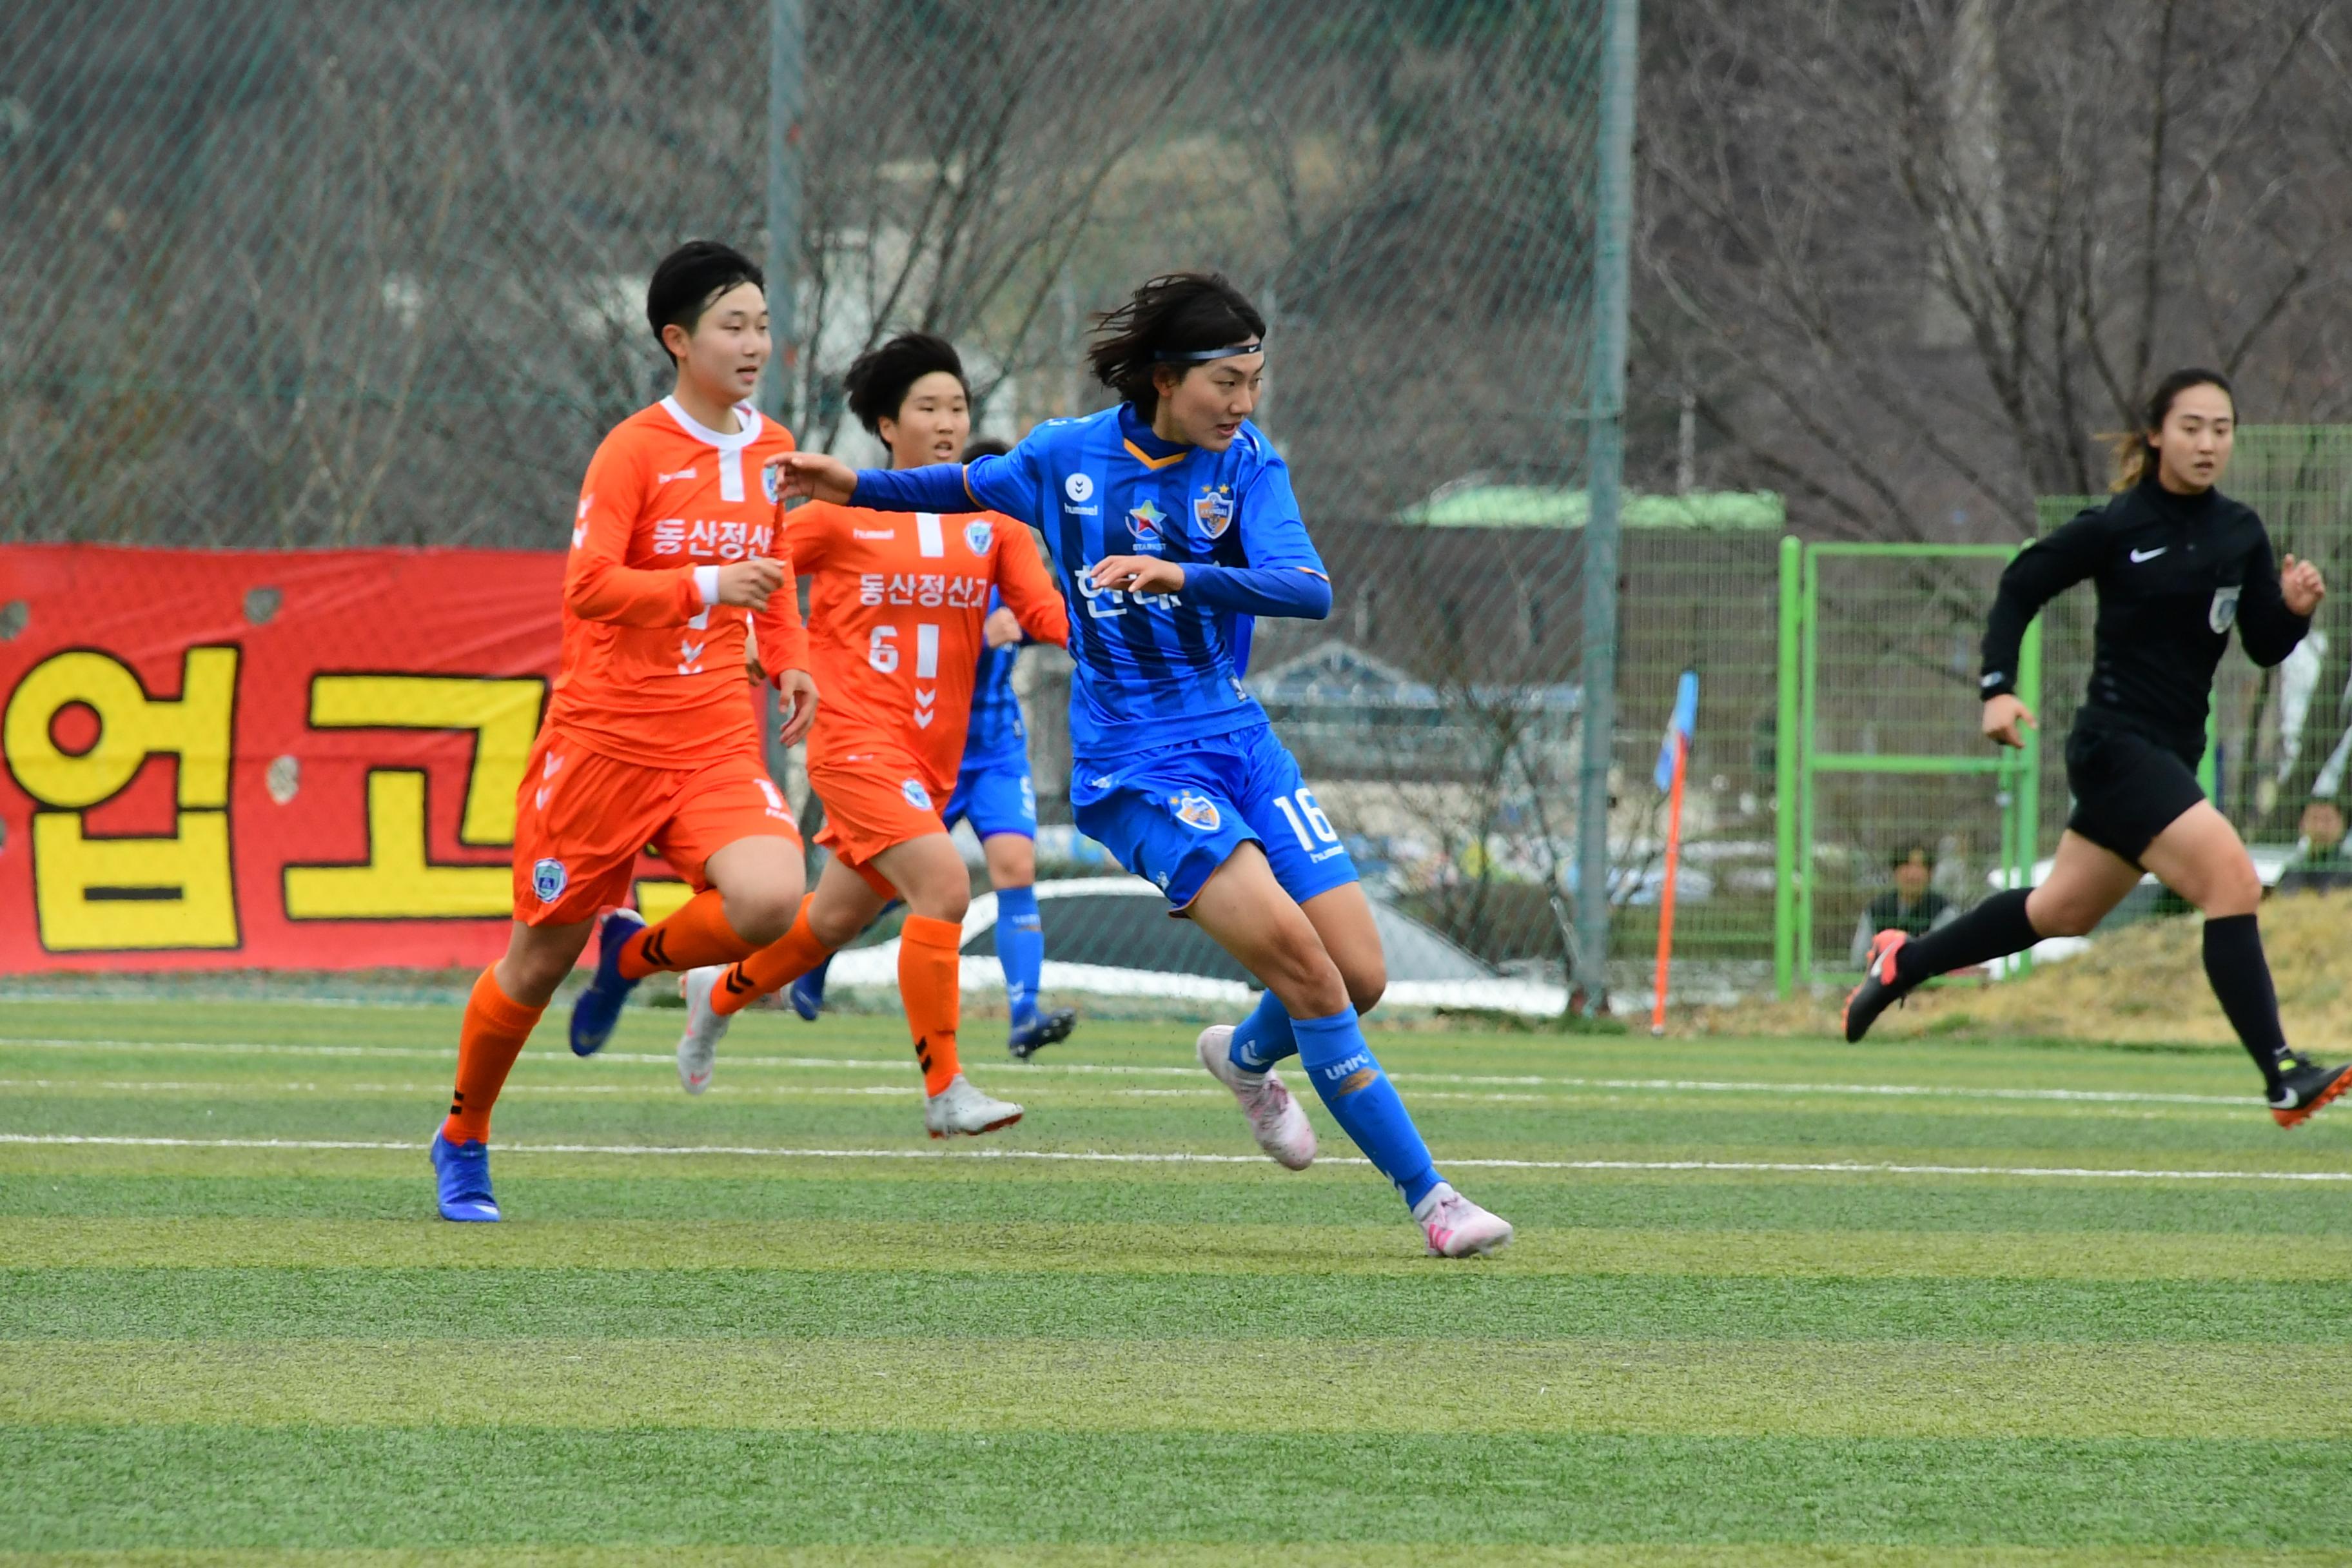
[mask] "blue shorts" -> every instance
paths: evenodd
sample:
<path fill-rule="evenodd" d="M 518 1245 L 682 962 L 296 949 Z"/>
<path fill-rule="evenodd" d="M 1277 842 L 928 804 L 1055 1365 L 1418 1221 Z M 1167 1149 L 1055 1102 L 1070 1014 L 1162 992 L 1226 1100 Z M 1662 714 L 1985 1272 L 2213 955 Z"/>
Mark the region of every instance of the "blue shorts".
<path fill-rule="evenodd" d="M 959 819 L 969 819 L 975 835 L 982 840 L 999 835 L 1016 835 L 1034 839 L 1037 834 L 1034 788 L 1025 756 L 1009 759 L 980 759 L 966 763 L 942 814 L 943 823 L 951 829 Z"/>
<path fill-rule="evenodd" d="M 1303 781 L 1295 760 L 1269 726 L 1074 768 L 1071 798 L 1077 827 L 1105 847 L 1129 869 L 1154 882 L 1178 910 L 1191 903 L 1207 879 L 1244 842 L 1259 843 L 1285 892 L 1300 902 L 1359 879 L 1342 842 Z"/>

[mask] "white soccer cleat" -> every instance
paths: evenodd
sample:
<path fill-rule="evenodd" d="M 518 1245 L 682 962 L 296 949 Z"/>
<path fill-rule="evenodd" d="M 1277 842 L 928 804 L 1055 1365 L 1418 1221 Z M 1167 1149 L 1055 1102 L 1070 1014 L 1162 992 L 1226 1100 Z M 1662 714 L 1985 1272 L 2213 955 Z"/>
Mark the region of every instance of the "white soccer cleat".
<path fill-rule="evenodd" d="M 1465 1198 L 1443 1180 L 1414 1206 L 1412 1215 L 1424 1232 L 1429 1255 L 1454 1258 L 1487 1255 L 1498 1251 L 1513 1239 L 1513 1227 L 1506 1221 Z"/>
<path fill-rule="evenodd" d="M 1201 1032 L 1195 1046 L 1205 1070 L 1234 1092 L 1261 1151 L 1289 1170 L 1304 1170 L 1316 1156 L 1317 1140 L 1308 1118 L 1274 1070 L 1252 1075 L 1234 1064 L 1229 1057 L 1234 1026 L 1215 1025 Z"/>
<path fill-rule="evenodd" d="M 977 1136 L 1017 1122 L 1024 1113 L 1021 1105 L 991 1098 L 959 1072 L 940 1093 L 927 1098 L 924 1119 L 927 1131 L 934 1140 L 961 1135 Z"/>
<path fill-rule="evenodd" d="M 719 1014 L 710 1006 L 710 994 L 726 966 L 714 965 L 692 969 L 681 976 L 680 990 L 688 1007 L 688 1021 L 677 1050 L 677 1067 L 681 1086 L 689 1095 L 699 1095 L 707 1089 L 712 1079 L 716 1050 L 731 1023 L 731 1016 Z"/>

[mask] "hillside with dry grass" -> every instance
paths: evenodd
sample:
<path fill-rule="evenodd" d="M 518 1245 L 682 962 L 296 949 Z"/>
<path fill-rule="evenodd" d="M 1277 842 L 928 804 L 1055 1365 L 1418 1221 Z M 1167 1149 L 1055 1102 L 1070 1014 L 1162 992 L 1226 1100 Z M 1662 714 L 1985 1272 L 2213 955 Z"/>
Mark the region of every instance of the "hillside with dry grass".
<path fill-rule="evenodd" d="M 2236 1041 L 2206 982 L 2201 961 L 2201 921 L 2191 917 L 2152 921 L 2095 939 L 2087 952 L 2038 967 L 2030 977 L 2008 983 L 1952 982 L 1917 995 L 1884 1017 L 1873 1031 L 1873 1040 L 1957 1035 L 2135 1042 L 2198 1043 L 2233 1047 Z M 2298 894 L 2272 900 L 2263 907 L 2263 930 L 2289 1039 L 2324 1054 L 2352 1045 L 2352 895 Z M 1690 1022 L 1698 1034 L 1831 1032 L 1837 1027 L 1837 997 L 1761 1007 L 1706 1010 Z"/>

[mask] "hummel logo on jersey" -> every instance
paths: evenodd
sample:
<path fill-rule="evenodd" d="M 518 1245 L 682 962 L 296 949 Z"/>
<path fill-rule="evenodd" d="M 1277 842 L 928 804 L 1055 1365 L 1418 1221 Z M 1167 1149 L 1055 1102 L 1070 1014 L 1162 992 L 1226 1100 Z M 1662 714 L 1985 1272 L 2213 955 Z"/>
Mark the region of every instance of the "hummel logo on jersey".
<path fill-rule="evenodd" d="M 2134 563 L 2143 563 L 2167 552 L 2168 545 L 2144 552 L 2135 549 L 2129 552 L 2129 559 Z"/>
<path fill-rule="evenodd" d="M 936 692 L 919 688 L 915 689 L 915 709 L 913 717 L 918 728 L 929 728 L 936 717 L 935 707 Z"/>
<path fill-rule="evenodd" d="M 680 661 L 677 668 L 677 673 L 685 675 L 700 673 L 700 661 L 708 643 L 698 643 L 682 639 L 679 647 Z"/>
<path fill-rule="evenodd" d="M 894 541 L 896 536 L 895 530 L 868 530 L 853 528 L 853 538 L 859 541 Z"/>
<path fill-rule="evenodd" d="M 1083 503 L 1088 500 L 1094 493 L 1095 484 L 1091 477 L 1082 472 L 1073 472 L 1066 477 L 1064 487 L 1066 495 L 1072 502 Z"/>
<path fill-rule="evenodd" d="M 657 472 L 656 476 L 656 487 L 664 486 L 681 479 L 693 479 L 697 477 L 697 468 L 690 467 L 685 469 L 673 472 Z"/>

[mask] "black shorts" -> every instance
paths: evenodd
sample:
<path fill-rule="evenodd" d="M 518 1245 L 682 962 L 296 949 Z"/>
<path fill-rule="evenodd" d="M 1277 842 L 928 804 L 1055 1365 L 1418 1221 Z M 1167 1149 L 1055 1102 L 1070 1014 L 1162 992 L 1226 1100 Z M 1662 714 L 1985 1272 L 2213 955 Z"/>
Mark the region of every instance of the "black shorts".
<path fill-rule="evenodd" d="M 2067 825 L 2071 830 L 2135 865 L 2155 837 L 2205 798 L 2191 764 L 2171 748 L 2130 731 L 2116 728 L 2078 726 L 2068 737 L 2065 752 L 2068 783 L 2075 803 Z"/>

